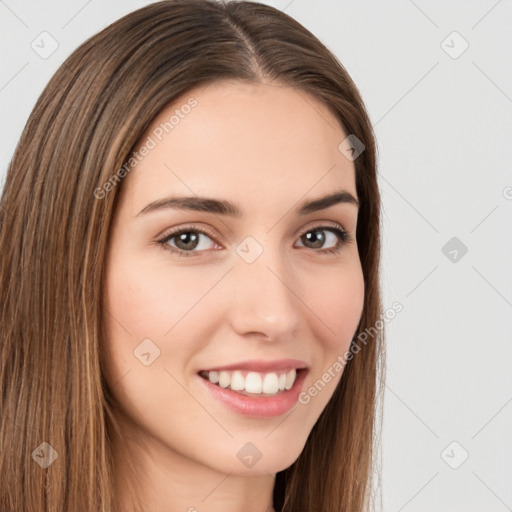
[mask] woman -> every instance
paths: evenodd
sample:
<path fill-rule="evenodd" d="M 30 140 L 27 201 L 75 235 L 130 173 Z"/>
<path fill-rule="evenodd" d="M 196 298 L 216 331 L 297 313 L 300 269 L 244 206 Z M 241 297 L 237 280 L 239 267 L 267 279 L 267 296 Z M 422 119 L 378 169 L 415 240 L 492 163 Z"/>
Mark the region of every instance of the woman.
<path fill-rule="evenodd" d="M 311 33 L 287 15 L 258 3 L 173 0 L 156 3 L 127 15 L 81 45 L 60 67 L 36 103 L 9 167 L 0 208 L 2 358 L 1 377 L 1 509 L 13 511 L 288 511 L 364 511 L 371 503 L 371 477 L 377 398 L 382 376 L 382 334 L 361 338 L 380 319 L 379 262 L 380 200 L 376 177 L 376 151 L 372 128 L 359 93 L 342 65 Z"/>

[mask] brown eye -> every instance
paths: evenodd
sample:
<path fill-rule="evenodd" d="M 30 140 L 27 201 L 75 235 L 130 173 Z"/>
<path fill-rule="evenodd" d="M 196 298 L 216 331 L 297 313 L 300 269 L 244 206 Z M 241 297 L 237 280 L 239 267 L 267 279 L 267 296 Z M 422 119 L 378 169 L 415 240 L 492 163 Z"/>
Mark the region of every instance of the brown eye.
<path fill-rule="evenodd" d="M 212 236 L 204 231 L 196 228 L 186 228 L 170 233 L 157 243 L 170 252 L 177 253 L 181 256 L 194 256 L 198 255 L 202 252 L 212 248 L 217 248 L 218 246 L 212 238 Z"/>
<path fill-rule="evenodd" d="M 182 250 L 189 250 L 194 249 L 198 246 L 200 237 L 197 233 L 193 232 L 186 232 L 179 235 L 175 235 L 171 238 L 175 238 L 177 247 Z"/>
<path fill-rule="evenodd" d="M 309 229 L 301 235 L 300 239 L 303 245 L 304 246 L 315 250 L 320 249 L 318 252 L 325 253 L 337 253 L 343 248 L 344 244 L 350 240 L 350 237 L 347 232 L 343 229 L 325 226 L 320 226 Z"/>
<path fill-rule="evenodd" d="M 172 232 L 167 235 L 157 243 L 166 250 L 181 256 L 198 256 L 209 249 L 219 249 L 222 247 L 215 242 L 213 235 L 201 229 L 193 227 L 186 227 Z M 300 236 L 301 247 L 308 248 L 320 253 L 336 253 L 340 252 L 344 245 L 351 240 L 351 236 L 341 227 L 327 226 L 318 226 L 303 232 Z"/>

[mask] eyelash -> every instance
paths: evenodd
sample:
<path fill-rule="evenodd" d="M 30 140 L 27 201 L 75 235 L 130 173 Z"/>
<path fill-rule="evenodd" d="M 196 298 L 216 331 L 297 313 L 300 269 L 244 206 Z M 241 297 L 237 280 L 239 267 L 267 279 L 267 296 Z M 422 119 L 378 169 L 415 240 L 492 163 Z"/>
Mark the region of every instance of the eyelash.
<path fill-rule="evenodd" d="M 325 224 L 311 227 L 305 230 L 299 234 L 299 238 L 308 233 L 316 231 L 330 231 L 334 233 L 338 239 L 338 243 L 334 248 L 326 249 L 310 250 L 323 254 L 338 254 L 346 244 L 352 242 L 352 236 L 338 224 L 334 223 L 326 225 Z M 196 256 L 205 251 L 186 251 L 170 246 L 167 242 L 173 238 L 182 234 L 191 232 L 203 234 L 209 237 L 216 243 L 215 236 L 207 230 L 190 225 L 171 232 L 167 234 L 156 243 L 164 249 L 180 256 Z"/>

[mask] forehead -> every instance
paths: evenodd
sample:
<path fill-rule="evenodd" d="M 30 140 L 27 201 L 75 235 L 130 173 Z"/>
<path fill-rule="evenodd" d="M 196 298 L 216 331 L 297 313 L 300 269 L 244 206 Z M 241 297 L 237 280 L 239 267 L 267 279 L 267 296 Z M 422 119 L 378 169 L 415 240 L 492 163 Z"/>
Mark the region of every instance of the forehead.
<path fill-rule="evenodd" d="M 307 196 L 317 196 L 342 187 L 356 196 L 354 164 L 337 149 L 347 135 L 332 112 L 313 96 L 282 84 L 251 84 L 242 82 L 217 82 L 191 91 L 176 100 L 157 115 L 137 144 L 136 149 L 148 148 L 123 183 L 123 195 L 130 204 L 132 213 L 141 209 L 146 202 L 170 193 L 221 197 L 254 207 L 265 203 L 272 204 L 294 203 Z"/>

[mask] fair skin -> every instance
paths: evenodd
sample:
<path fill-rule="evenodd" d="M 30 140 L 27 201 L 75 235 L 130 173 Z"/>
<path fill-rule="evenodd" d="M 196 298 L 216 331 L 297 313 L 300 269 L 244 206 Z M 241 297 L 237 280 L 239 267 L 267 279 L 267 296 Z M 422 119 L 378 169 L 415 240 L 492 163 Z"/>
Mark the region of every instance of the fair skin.
<path fill-rule="evenodd" d="M 135 464 L 142 503 L 151 512 L 271 512 L 274 475 L 297 460 L 315 423 L 331 397 L 341 377 L 341 371 L 306 406 L 298 402 L 290 412 L 276 417 L 254 418 L 238 414 L 213 397 L 200 380 L 200 370 L 247 360 L 301 359 L 309 366 L 302 389 L 310 388 L 349 346 L 363 311 L 364 283 L 355 235 L 358 205 L 343 201 L 321 210 L 301 215 L 295 211 L 304 203 L 344 190 L 357 199 L 354 164 L 337 149 L 347 135 L 331 112 L 314 97 L 278 83 L 253 85 L 236 82 L 217 82 L 184 94 L 155 118 L 140 143 L 192 96 L 199 102 L 144 158 L 124 180 L 114 216 L 105 277 L 106 379 L 122 408 L 121 423 L 130 440 L 114 442 L 115 466 L 122 469 L 129 457 Z M 147 204 L 170 195 L 201 196 L 229 201 L 240 207 L 241 216 L 164 207 L 138 215 Z M 195 254 L 183 257 L 157 244 L 173 229 L 183 228 L 200 238 L 196 246 L 176 236 L 166 241 L 167 247 Z M 248 235 L 257 241 L 264 252 L 249 265 L 235 250 Z M 148 367 L 133 354 L 144 339 L 150 339 L 161 353 Z M 236 453 L 250 441 L 263 456 L 250 468 L 242 464 Z M 117 490 L 128 512 L 132 485 L 120 480 Z M 318 227 L 340 225 L 350 236 L 350 241 L 341 242 L 332 229 Z M 340 246 L 339 253 L 320 253 Z M 207 230 L 210 234 L 199 234 L 196 229 Z"/>

